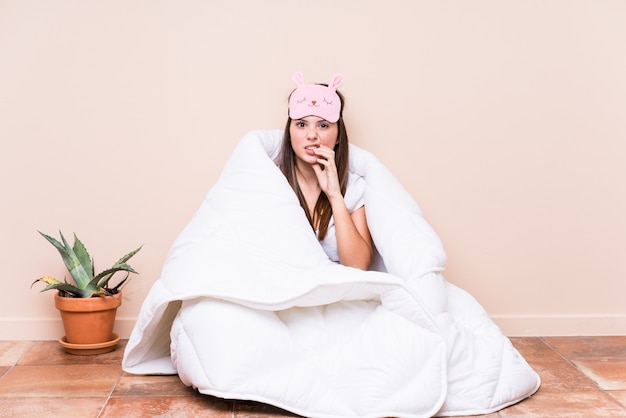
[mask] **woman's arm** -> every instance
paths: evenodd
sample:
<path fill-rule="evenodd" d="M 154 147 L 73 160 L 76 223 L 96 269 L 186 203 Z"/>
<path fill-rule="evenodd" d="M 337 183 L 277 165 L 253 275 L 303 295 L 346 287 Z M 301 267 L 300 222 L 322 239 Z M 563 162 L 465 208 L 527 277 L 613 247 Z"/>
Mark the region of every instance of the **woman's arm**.
<path fill-rule="evenodd" d="M 342 198 L 341 201 L 335 203 L 331 201 L 333 213 L 339 258 L 341 264 L 348 266 L 366 270 L 370 267 L 373 259 L 373 247 L 371 238 L 366 219 L 365 205 L 350 214 L 347 209 Z"/>
<path fill-rule="evenodd" d="M 347 208 L 339 186 L 338 177 L 334 159 L 334 150 L 321 145 L 316 151 L 318 157 L 318 161 L 324 168 L 316 164 L 313 167 L 321 189 L 327 196 L 331 205 L 334 220 L 339 260 L 341 264 L 365 270 L 369 268 L 373 260 L 373 245 L 366 219 L 365 205 L 350 214 Z"/>

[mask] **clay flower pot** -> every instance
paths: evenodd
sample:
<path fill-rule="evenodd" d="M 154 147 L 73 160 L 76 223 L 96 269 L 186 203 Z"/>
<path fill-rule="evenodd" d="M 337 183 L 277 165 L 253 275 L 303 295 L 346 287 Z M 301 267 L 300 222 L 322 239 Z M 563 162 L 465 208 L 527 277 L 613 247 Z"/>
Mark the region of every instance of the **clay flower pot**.
<path fill-rule="evenodd" d="M 112 351 L 119 340 L 119 336 L 115 335 L 113 331 L 117 308 L 121 305 L 122 293 L 104 297 L 77 298 L 62 297 L 55 293 L 55 306 L 60 312 L 66 335 L 58 341 L 69 352 L 73 354 L 99 354 L 105 352 Z M 80 352 L 82 347 L 85 352 Z"/>
<path fill-rule="evenodd" d="M 119 336 L 113 333 L 116 312 L 122 301 L 121 289 L 131 273 L 138 273 L 126 262 L 142 248 L 141 246 L 123 256 L 111 267 L 96 274 L 92 258 L 84 245 L 74 233 L 74 245 L 72 247 L 62 234 L 59 230 L 61 241 L 49 235 L 39 232 L 44 238 L 58 250 L 66 267 L 72 276 L 73 282 L 61 281 L 49 276 L 44 276 L 34 281 L 31 287 L 36 283 L 43 283 L 47 286 L 41 291 L 59 290 L 55 297 L 55 305 L 60 312 L 66 335 L 58 341 L 67 352 L 74 354 L 99 354 L 112 351 L 120 340 Z M 112 277 L 119 272 L 126 272 L 126 277 L 113 286 L 110 282 Z"/>

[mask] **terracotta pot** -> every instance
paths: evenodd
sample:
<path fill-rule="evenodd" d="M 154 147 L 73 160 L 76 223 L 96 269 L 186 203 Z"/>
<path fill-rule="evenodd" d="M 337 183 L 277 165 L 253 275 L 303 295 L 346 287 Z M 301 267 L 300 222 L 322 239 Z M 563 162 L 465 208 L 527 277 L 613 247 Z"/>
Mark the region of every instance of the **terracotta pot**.
<path fill-rule="evenodd" d="M 114 340 L 113 328 L 115 320 L 117 308 L 121 305 L 122 297 L 121 293 L 111 296 L 103 297 L 81 298 L 75 298 L 61 297 L 57 292 L 55 295 L 55 306 L 60 312 L 66 335 L 64 340 L 68 343 L 73 344 L 98 344 L 108 342 Z"/>

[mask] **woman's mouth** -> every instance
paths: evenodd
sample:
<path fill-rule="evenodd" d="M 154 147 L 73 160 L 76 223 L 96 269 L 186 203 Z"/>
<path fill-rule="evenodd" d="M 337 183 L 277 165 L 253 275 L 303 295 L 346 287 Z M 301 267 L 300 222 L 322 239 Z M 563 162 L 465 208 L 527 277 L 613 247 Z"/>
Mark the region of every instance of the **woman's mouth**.
<path fill-rule="evenodd" d="M 311 145 L 306 147 L 305 146 L 305 151 L 306 150 L 308 154 L 313 155 L 315 155 L 315 152 L 318 147 L 319 149 L 319 145 Z"/>

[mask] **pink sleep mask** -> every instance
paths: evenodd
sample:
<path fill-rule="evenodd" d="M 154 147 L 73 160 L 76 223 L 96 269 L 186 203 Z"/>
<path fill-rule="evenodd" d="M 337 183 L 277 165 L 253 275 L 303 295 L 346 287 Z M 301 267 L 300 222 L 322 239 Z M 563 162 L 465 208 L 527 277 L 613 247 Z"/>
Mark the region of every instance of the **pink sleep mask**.
<path fill-rule="evenodd" d="M 307 116 L 317 116 L 324 119 L 329 122 L 334 123 L 338 121 L 341 113 L 341 101 L 335 90 L 343 84 L 343 77 L 339 74 L 335 74 L 327 87 L 322 85 L 310 84 L 305 84 L 302 72 L 296 72 L 292 78 L 297 86 L 289 98 L 289 116 L 293 119 L 300 119 Z"/>

